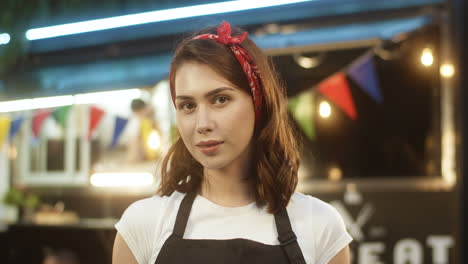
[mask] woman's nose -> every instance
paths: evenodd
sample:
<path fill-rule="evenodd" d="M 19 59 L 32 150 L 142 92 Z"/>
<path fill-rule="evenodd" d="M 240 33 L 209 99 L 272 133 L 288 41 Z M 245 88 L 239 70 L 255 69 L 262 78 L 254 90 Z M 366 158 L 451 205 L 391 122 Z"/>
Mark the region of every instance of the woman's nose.
<path fill-rule="evenodd" d="M 204 134 L 205 134 L 212 131 L 213 129 L 214 124 L 210 117 L 210 113 L 208 108 L 206 106 L 200 105 L 197 110 L 196 117 L 196 129 L 197 133 Z"/>

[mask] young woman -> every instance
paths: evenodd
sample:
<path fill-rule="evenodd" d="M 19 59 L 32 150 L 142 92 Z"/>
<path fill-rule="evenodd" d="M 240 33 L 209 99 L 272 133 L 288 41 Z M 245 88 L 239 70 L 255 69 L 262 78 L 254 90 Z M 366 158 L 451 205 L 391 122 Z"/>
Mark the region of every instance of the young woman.
<path fill-rule="evenodd" d="M 170 81 L 180 139 L 173 145 L 163 162 L 161 184 L 156 196 L 133 203 L 125 212 L 116 226 L 118 232 L 114 243 L 113 263 L 154 263 L 158 264 L 177 263 L 257 263 L 291 263 L 342 264 L 349 263 L 349 243 L 352 239 L 345 229 L 342 219 L 334 208 L 316 198 L 295 192 L 299 162 L 296 138 L 290 125 L 287 113 L 285 92 L 279 81 L 271 63 L 258 47 L 248 38 L 246 33 L 223 22 L 221 26 L 209 28 L 184 41 L 177 49 L 171 67 Z"/>

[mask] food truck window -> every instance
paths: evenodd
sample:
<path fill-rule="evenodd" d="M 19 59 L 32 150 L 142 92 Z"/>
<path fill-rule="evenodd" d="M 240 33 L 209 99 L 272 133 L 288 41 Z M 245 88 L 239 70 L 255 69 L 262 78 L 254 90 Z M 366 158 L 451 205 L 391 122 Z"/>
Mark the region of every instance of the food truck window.
<path fill-rule="evenodd" d="M 302 171 L 306 179 L 329 179 L 334 180 L 354 178 L 436 177 L 441 175 L 441 127 L 440 123 L 441 81 L 439 70 L 441 58 L 438 26 L 429 26 L 407 35 L 401 41 L 383 42 L 374 46 L 354 48 L 326 49 L 276 56 L 274 60 L 278 66 L 288 88 L 289 106 L 290 113 L 304 141 L 302 148 Z"/>
<path fill-rule="evenodd" d="M 83 136 L 85 128 L 83 125 L 82 114 L 86 109 L 84 105 L 76 105 L 72 106 L 66 106 L 49 109 L 38 109 L 25 111 L 19 114 L 24 120 L 17 135 L 11 143 L 11 148 L 16 154 L 12 159 L 11 173 L 15 183 L 26 185 L 62 185 L 77 184 L 81 185 L 86 183 L 84 170 L 86 167 L 83 162 L 85 159 L 83 149 L 83 144 L 87 144 Z"/>
<path fill-rule="evenodd" d="M 12 114 L 12 120 L 22 120 L 19 131 L 13 138 L 10 149 L 11 165 L 10 170 L 14 183 L 29 186 L 87 186 L 94 183 L 92 178 L 94 174 L 105 174 L 111 177 L 109 184 L 116 183 L 114 179 L 123 173 L 129 175 L 137 173 L 143 173 L 152 178 L 159 160 L 167 149 L 171 140 L 171 133 L 175 120 L 170 98 L 168 85 L 166 81 L 162 81 L 155 86 L 146 88 L 117 90 L 95 93 L 74 95 L 74 104 L 49 108 L 27 110 Z M 136 108 L 132 109 L 132 103 L 137 104 Z"/>
<path fill-rule="evenodd" d="M 143 184 L 147 187 L 153 186 L 160 179 L 155 174 L 158 165 L 170 145 L 170 130 L 174 123 L 174 115 L 171 111 L 172 107 L 167 81 L 161 81 L 156 86 L 137 89 L 137 93 L 130 96 L 120 96 L 118 91 L 111 91 L 114 95 L 112 100 L 103 101 L 90 107 L 90 113 L 100 114 L 102 117 L 92 134 L 92 141 L 95 145 L 90 152 L 90 181 L 92 185 L 103 186 L 126 186 L 138 184 Z M 94 114 L 89 114 L 90 124 Z"/>

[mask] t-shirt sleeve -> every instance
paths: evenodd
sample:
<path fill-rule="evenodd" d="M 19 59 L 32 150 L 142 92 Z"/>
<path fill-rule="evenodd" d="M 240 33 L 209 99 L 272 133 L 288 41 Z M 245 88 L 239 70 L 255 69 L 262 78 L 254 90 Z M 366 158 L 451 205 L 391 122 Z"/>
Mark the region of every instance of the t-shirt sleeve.
<path fill-rule="evenodd" d="M 341 250 L 352 241 L 352 238 L 347 231 L 343 220 L 341 216 L 338 212 L 334 207 L 327 203 L 322 204 L 324 207 L 322 212 L 325 221 L 324 222 L 323 229 L 319 238 L 316 242 L 317 252 L 317 263 L 324 264 L 328 263 Z"/>
<path fill-rule="evenodd" d="M 135 202 L 126 209 L 121 218 L 115 225 L 115 227 L 124 240 L 139 264 L 148 263 L 152 255 L 152 249 L 154 248 L 155 238 L 155 229 L 154 216 L 148 214 L 154 210 L 148 210 L 148 203 L 150 202 L 150 198 Z"/>

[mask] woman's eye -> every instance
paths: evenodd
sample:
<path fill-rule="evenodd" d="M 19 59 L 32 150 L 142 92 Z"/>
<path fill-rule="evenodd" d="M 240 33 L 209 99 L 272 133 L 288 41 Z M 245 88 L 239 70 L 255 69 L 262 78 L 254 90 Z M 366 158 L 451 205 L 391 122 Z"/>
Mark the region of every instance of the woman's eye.
<path fill-rule="evenodd" d="M 192 103 L 183 103 L 179 105 L 179 109 L 181 109 L 181 110 L 186 112 L 190 111 L 194 108 L 194 104 Z"/>
<path fill-rule="evenodd" d="M 229 99 L 227 96 L 219 96 L 217 97 L 216 97 L 214 101 L 216 102 L 214 103 L 223 104 L 225 103 L 230 100 Z"/>

